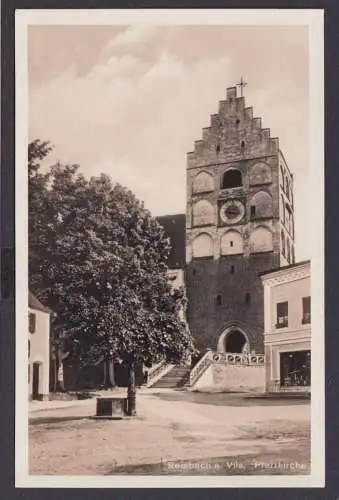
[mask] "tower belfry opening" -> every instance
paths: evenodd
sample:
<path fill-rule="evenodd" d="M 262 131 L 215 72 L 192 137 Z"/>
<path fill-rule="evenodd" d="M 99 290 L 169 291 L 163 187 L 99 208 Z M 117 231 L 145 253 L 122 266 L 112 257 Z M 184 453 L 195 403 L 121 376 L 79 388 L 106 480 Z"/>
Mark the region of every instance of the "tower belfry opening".
<path fill-rule="evenodd" d="M 222 180 L 222 188 L 224 189 L 238 187 L 242 186 L 242 176 L 240 171 L 236 169 L 228 169 L 224 174 Z"/>

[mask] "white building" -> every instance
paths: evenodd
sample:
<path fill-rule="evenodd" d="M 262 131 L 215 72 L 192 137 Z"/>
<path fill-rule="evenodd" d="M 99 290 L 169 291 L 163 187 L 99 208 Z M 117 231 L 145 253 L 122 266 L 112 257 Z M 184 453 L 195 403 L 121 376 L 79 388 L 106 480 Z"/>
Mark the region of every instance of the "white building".
<path fill-rule="evenodd" d="M 33 294 L 29 292 L 28 303 L 28 387 L 30 399 L 41 400 L 49 398 L 50 355 L 50 318 L 52 311 L 48 308 L 42 305 L 38 299 Z"/>
<path fill-rule="evenodd" d="M 310 391 L 311 379 L 311 308 L 310 285 L 310 261 L 306 261 L 261 274 L 264 290 L 264 312 L 265 316 L 264 339 L 266 367 L 266 391 L 270 392 L 283 391 Z"/>

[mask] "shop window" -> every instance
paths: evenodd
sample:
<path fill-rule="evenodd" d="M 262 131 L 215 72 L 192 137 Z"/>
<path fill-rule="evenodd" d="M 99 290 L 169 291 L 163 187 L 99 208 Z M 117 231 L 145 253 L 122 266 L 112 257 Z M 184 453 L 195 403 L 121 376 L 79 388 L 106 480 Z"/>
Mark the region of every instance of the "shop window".
<path fill-rule="evenodd" d="M 305 350 L 303 351 L 296 351 L 280 353 L 280 384 L 282 387 L 305 386 L 311 386 L 311 354 L 310 350 Z"/>

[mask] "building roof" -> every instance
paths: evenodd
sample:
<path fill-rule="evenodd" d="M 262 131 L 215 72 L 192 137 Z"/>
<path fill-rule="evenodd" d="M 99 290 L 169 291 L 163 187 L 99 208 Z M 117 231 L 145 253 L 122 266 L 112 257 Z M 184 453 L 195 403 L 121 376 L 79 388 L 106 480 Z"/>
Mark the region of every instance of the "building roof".
<path fill-rule="evenodd" d="M 180 269 L 184 268 L 186 261 L 186 218 L 185 214 L 176 214 L 172 215 L 159 216 L 155 218 L 164 229 L 166 234 L 170 239 L 171 245 L 171 250 L 167 264 L 170 269 Z"/>
<path fill-rule="evenodd" d="M 45 306 L 30 292 L 29 291 L 28 298 L 28 306 L 32 309 L 38 310 L 43 312 L 51 314 L 53 311 L 49 308 Z"/>
<path fill-rule="evenodd" d="M 310 260 L 304 260 L 306 261 L 301 261 L 294 264 L 292 264 L 285 266 L 280 267 L 266 271 L 259 273 L 259 276 L 265 276 L 273 274 L 279 272 L 292 269 L 308 264 L 310 264 Z"/>

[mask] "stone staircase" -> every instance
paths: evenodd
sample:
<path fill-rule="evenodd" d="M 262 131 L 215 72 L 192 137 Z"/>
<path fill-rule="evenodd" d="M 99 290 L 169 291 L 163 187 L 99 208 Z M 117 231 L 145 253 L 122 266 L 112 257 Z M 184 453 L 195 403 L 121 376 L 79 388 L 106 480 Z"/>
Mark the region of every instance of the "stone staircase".
<path fill-rule="evenodd" d="M 189 379 L 190 369 L 189 367 L 179 366 L 173 366 L 172 368 L 153 384 L 152 383 L 152 388 L 181 388 L 185 386 L 189 383 Z"/>

